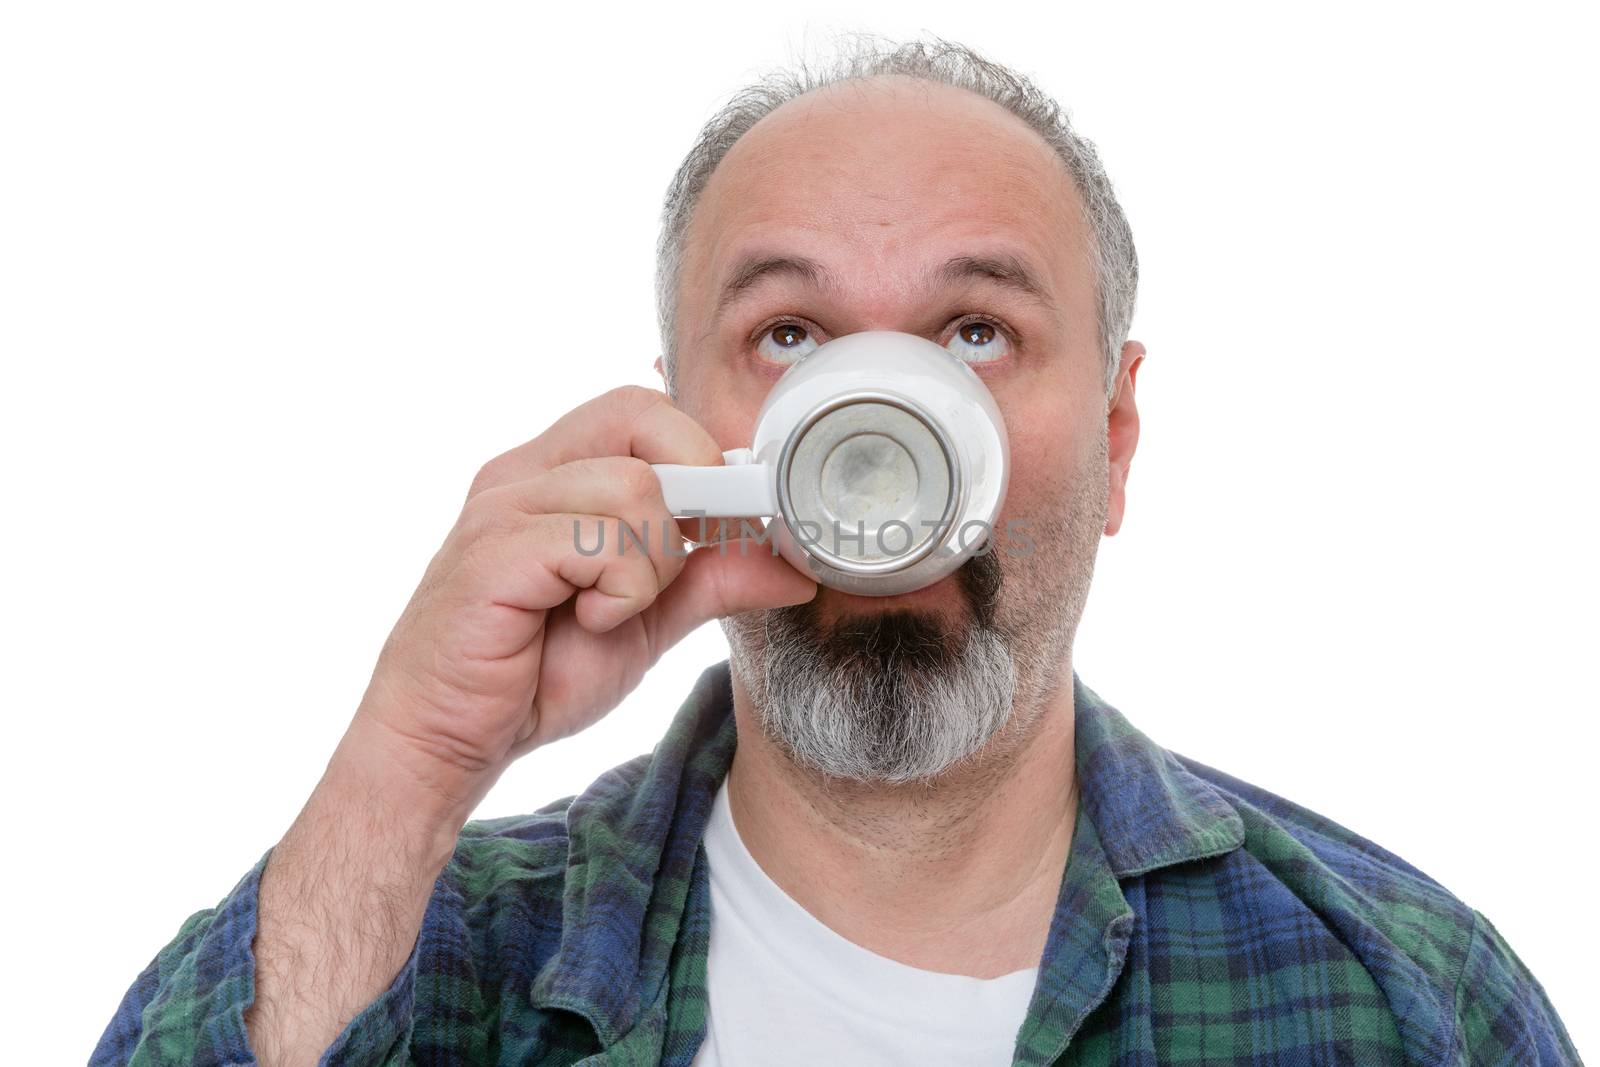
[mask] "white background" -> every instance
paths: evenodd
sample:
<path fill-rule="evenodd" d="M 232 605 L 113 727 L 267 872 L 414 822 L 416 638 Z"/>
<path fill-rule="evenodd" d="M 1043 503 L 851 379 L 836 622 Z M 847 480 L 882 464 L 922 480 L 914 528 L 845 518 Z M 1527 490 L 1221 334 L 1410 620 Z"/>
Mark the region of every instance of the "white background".
<path fill-rule="evenodd" d="M 1594 844 L 1596 267 L 1593 24 L 1579 7 L 1051 5 L 741 3 L 631 11 L 595 3 L 561 15 L 529 5 L 12 5 L 0 17 L 0 427 L 4 472 L 5 938 L 4 1001 L 28 1013 L 6 1038 L 8 1062 L 78 1062 L 87 1055 L 129 983 L 188 915 L 218 901 L 293 819 L 353 711 L 385 635 L 454 517 L 477 466 L 609 386 L 654 381 L 653 252 L 661 194 L 699 125 L 740 84 L 848 29 L 943 34 L 1035 76 L 1100 148 L 1131 220 L 1144 273 L 1133 335 L 1149 345 L 1137 392 L 1143 421 L 1124 532 L 1104 544 L 1075 662 L 1085 681 L 1162 744 L 1297 800 L 1398 852 L 1488 915 L 1546 986 L 1581 1049 L 1598 1049 Z M 584 735 L 537 752 L 507 772 L 478 814 L 525 813 L 653 745 L 701 668 L 724 655 L 720 630 L 708 625 L 668 656 L 621 709 Z"/>

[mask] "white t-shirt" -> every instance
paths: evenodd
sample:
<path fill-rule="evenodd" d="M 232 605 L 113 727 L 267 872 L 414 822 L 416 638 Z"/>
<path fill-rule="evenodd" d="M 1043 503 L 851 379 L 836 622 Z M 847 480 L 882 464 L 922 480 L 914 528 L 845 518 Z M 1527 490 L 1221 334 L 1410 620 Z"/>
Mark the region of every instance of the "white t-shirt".
<path fill-rule="evenodd" d="M 1012 1064 L 1015 1042 L 1037 979 L 1037 966 L 988 980 L 924 970 L 884 957 L 853 943 L 818 920 L 773 882 L 745 847 L 734 825 L 725 780 L 716 795 L 704 842 L 710 867 L 711 921 L 708 962 L 708 1031 L 692 1067 L 920 1065 L 975 1067 Z"/>

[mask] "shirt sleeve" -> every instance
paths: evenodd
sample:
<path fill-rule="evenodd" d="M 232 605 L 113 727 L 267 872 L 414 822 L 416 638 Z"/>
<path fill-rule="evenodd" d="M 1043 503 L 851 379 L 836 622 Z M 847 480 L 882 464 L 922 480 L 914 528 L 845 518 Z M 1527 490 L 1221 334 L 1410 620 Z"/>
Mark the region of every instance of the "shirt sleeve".
<path fill-rule="evenodd" d="M 1562 1022 L 1541 985 L 1486 917 L 1476 910 L 1465 965 L 1456 990 L 1456 1019 L 1470 1065 L 1537 1065 L 1541 1067 L 1581 1067 L 1582 1062 Z"/>
<path fill-rule="evenodd" d="M 255 997 L 253 941 L 257 925 L 258 887 L 270 848 L 217 906 L 193 914 L 131 984 L 90 1058 L 90 1067 L 240 1067 L 258 1062 L 249 1044 L 243 1014 Z M 415 984 L 421 936 L 388 989 L 354 1017 L 319 1060 L 319 1067 L 377 1067 L 404 1062 L 412 1026 Z"/>

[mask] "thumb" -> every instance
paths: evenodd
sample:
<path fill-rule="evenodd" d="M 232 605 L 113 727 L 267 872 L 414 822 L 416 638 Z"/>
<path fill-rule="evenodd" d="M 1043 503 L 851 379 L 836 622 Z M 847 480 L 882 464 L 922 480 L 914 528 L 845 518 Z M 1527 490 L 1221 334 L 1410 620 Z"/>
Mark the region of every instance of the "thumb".
<path fill-rule="evenodd" d="M 769 543 L 760 543 L 748 538 L 723 541 L 697 548 L 688 557 L 684 569 L 645 612 L 652 661 L 706 621 L 746 611 L 808 603 L 816 594 L 819 585 L 775 553 Z"/>

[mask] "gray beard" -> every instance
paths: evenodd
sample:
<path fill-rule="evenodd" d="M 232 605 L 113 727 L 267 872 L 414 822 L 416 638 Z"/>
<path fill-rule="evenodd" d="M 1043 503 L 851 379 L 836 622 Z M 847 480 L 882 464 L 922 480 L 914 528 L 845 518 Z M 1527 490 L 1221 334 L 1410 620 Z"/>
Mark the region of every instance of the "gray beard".
<path fill-rule="evenodd" d="M 972 604 L 972 622 L 955 634 L 930 617 L 906 610 L 840 620 L 824 630 L 816 620 L 814 603 L 756 613 L 760 618 L 724 619 L 724 627 L 735 650 L 734 663 L 769 736 L 779 743 L 796 763 L 828 776 L 863 782 L 899 783 L 931 779 L 981 748 L 1005 725 L 1013 707 L 1018 670 L 1006 640 L 992 623 L 992 604 Z M 971 605 L 973 588 L 985 584 L 997 568 L 994 555 L 970 559 L 958 574 Z"/>
<path fill-rule="evenodd" d="M 1009 724 L 1009 744 L 1019 744 L 1064 678 L 1076 629 L 1084 607 L 1106 513 L 1106 440 L 1105 435 L 1073 477 L 1052 522 L 1030 531 L 1037 547 L 1030 558 L 1009 557 L 1001 546 L 968 561 L 955 574 L 967 610 L 960 625 L 917 611 L 895 611 L 840 618 L 825 628 L 818 619 L 815 603 L 738 615 L 720 620 L 732 648 L 732 665 L 751 700 L 764 733 L 798 765 L 833 778 L 892 784 L 931 780 L 985 749 Z"/>

